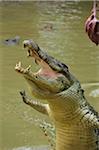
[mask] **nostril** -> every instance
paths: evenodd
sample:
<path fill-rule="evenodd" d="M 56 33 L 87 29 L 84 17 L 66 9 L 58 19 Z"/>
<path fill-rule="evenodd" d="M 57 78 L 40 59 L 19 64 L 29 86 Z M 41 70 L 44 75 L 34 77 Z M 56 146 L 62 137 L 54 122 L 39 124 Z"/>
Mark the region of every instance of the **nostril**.
<path fill-rule="evenodd" d="M 28 47 L 27 46 L 27 44 L 24 44 L 24 48 Z"/>

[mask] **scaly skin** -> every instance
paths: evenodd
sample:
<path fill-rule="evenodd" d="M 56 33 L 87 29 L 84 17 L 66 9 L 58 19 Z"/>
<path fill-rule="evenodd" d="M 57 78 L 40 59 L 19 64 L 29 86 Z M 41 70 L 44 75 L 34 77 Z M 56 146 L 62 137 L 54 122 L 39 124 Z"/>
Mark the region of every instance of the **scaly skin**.
<path fill-rule="evenodd" d="M 32 107 L 38 111 L 49 116 L 53 121 L 56 129 L 56 150 L 73 150 L 71 149 L 78 150 L 99 150 L 99 119 L 98 114 L 93 108 L 87 101 L 84 95 L 84 92 L 79 82 L 69 71 L 68 67 L 64 64 L 50 56 L 41 50 L 36 43 L 35 43 L 31 40 L 27 40 L 25 41 L 24 42 L 24 47 L 27 47 L 29 56 L 34 58 L 36 63 L 40 65 L 41 66 L 41 70 L 36 73 L 33 73 L 30 68 L 30 65 L 27 69 L 22 68 L 20 61 L 17 65 L 16 64 L 15 70 L 21 74 L 23 75 L 23 76 L 28 82 L 31 88 L 31 91 L 34 96 L 40 99 L 44 99 L 47 100 L 47 104 L 43 104 L 39 102 L 32 100 L 29 99 L 25 94 L 25 92 L 21 92 L 22 97 L 24 102 Z"/>

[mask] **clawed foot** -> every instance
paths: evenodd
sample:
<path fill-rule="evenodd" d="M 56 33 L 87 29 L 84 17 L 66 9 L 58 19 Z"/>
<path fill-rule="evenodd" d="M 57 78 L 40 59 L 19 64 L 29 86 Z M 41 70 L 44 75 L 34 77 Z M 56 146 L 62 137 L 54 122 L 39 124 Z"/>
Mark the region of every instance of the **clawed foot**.
<path fill-rule="evenodd" d="M 25 91 L 20 91 L 20 95 L 21 95 L 24 102 L 24 103 L 28 104 L 29 101 L 26 95 Z"/>
<path fill-rule="evenodd" d="M 16 63 L 15 70 L 20 73 L 26 74 L 30 71 L 31 65 L 29 65 L 25 70 L 22 66 L 20 61 L 17 65 Z"/>

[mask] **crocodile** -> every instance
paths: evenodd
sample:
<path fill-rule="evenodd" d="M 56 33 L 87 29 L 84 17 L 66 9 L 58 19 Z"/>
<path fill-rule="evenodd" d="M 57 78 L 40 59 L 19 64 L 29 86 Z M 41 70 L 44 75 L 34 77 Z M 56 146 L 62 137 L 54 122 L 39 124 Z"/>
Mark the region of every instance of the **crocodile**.
<path fill-rule="evenodd" d="M 48 116 L 49 116 L 55 127 L 55 149 L 58 150 L 73 150 L 71 149 L 78 150 L 99 150 L 99 115 L 89 103 L 85 97 L 84 92 L 79 81 L 76 78 L 70 71 L 69 67 L 60 61 L 49 55 L 43 50 L 39 47 L 37 43 L 30 39 L 31 40 L 24 40 L 23 44 L 25 49 L 26 49 L 28 57 L 33 57 L 33 60 L 34 58 L 36 64 L 40 66 L 40 70 L 34 73 L 33 74 L 30 64 L 27 68 L 23 68 L 21 62 L 17 63 L 15 67 L 15 69 L 18 73 L 23 75 L 23 76 L 29 84 L 31 92 L 38 100 L 33 100 L 27 97 L 25 93 L 26 92 L 21 91 L 20 93 L 24 102 L 28 105 L 32 107 L 36 110 Z M 45 100 L 45 102 L 43 101 L 41 100 Z"/>

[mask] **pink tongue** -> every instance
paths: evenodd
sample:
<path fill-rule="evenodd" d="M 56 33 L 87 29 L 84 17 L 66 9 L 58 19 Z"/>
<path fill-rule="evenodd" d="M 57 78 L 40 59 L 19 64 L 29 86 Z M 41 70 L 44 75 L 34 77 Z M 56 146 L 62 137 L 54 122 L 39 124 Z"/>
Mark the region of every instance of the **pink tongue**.
<path fill-rule="evenodd" d="M 54 78 L 58 76 L 60 74 L 56 72 L 55 72 L 51 69 L 47 68 L 49 69 L 41 68 L 38 73 L 42 76 L 51 77 L 49 78 Z"/>

